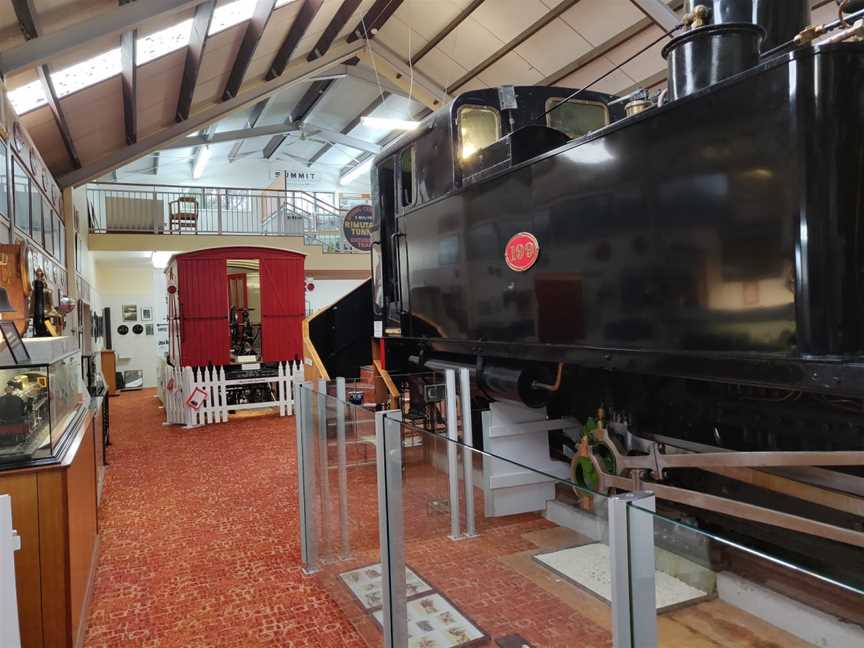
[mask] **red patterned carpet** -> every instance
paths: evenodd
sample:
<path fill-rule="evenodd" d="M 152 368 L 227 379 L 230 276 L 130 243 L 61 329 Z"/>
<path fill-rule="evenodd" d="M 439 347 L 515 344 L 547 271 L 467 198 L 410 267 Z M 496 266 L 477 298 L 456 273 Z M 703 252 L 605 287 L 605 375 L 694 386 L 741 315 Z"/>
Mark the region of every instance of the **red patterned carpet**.
<path fill-rule="evenodd" d="M 101 551 L 86 643 L 89 648 L 152 647 L 233 647 L 278 646 L 348 647 L 365 645 L 330 598 L 313 580 L 304 576 L 300 568 L 297 517 L 297 487 L 293 419 L 276 417 L 254 418 L 193 430 L 162 426 L 163 416 L 153 390 L 126 393 L 111 400 L 112 444 L 100 517 Z"/>

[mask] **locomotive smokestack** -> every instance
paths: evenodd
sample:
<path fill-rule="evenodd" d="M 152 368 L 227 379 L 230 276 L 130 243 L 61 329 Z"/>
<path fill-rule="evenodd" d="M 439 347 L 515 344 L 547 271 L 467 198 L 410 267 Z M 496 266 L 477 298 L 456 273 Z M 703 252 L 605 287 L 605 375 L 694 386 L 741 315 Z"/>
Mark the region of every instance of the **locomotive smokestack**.
<path fill-rule="evenodd" d="M 667 61 L 670 99 L 674 100 L 696 92 L 753 67 L 758 63 L 761 54 L 791 40 L 810 23 L 810 0 L 686 0 L 685 5 L 685 22 L 690 30 L 671 40 L 662 51 Z"/>

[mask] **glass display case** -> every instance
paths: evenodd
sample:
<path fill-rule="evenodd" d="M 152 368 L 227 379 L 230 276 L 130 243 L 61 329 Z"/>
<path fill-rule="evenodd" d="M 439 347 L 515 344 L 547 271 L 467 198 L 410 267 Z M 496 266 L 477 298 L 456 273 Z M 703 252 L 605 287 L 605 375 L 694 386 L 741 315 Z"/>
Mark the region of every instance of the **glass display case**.
<path fill-rule="evenodd" d="M 81 374 L 81 357 L 78 351 L 60 357 L 49 363 L 34 362 L 26 365 L 0 366 L 0 467 L 10 464 L 19 464 L 37 460 L 51 459 L 57 456 L 71 423 L 84 403 L 84 392 Z"/>

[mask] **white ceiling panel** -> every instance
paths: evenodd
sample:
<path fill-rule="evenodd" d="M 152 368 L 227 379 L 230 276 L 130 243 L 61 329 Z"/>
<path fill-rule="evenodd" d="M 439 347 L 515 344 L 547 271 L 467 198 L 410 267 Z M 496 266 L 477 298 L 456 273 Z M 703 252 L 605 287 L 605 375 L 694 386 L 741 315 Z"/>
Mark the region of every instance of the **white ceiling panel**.
<path fill-rule="evenodd" d="M 385 24 L 379 31 L 376 38 L 386 43 L 389 48 L 398 53 L 401 57 L 407 61 L 411 55 L 426 45 L 428 39 L 421 35 L 417 30 L 412 28 L 406 23 L 397 18 L 399 12 L 397 11 Z"/>
<path fill-rule="evenodd" d="M 435 49 L 439 50 L 466 69 L 471 69 L 480 63 L 503 46 L 506 42 L 494 34 L 480 22 L 469 17 L 444 38 Z M 421 63 L 425 62 L 425 58 Z"/>
<path fill-rule="evenodd" d="M 438 48 L 434 48 L 417 64 L 416 68 L 435 81 L 443 86 L 449 85 L 465 74 L 469 68 L 459 64 Z"/>
<path fill-rule="evenodd" d="M 544 75 L 516 53 L 511 52 L 497 61 L 477 76 L 488 88 L 502 85 L 532 85 L 541 81 Z"/>
<path fill-rule="evenodd" d="M 550 75 L 591 50 L 593 46 L 561 19 L 556 19 L 524 42 L 514 50 L 519 55 L 530 63 L 542 73 L 543 77 Z"/>
<path fill-rule="evenodd" d="M 558 82 L 554 85 L 572 88 L 583 88 L 600 76 L 613 69 L 615 65 L 608 57 L 601 56 Z M 614 72 L 603 80 L 594 85 L 591 89 L 600 92 L 615 93 L 635 83 L 635 81 L 623 72 L 619 70 Z"/>
<path fill-rule="evenodd" d="M 651 76 L 666 68 L 665 62 L 661 54 L 662 49 L 669 39 L 665 38 L 658 43 L 621 68 L 628 76 L 638 82 Z M 652 26 L 609 51 L 606 56 L 615 63 L 619 65 L 663 35 L 663 31 L 658 27 Z"/>
<path fill-rule="evenodd" d="M 379 93 L 376 88 L 364 82 L 349 78 L 336 80 L 327 92 L 316 105 L 309 117 L 309 122 L 319 126 L 336 130 L 340 130 L 373 101 Z"/>
<path fill-rule="evenodd" d="M 291 111 L 303 95 L 309 89 L 309 84 L 304 83 L 288 88 L 273 96 L 269 101 L 264 112 L 258 122 L 259 126 L 280 124 L 284 122 L 289 116 Z"/>
<path fill-rule="evenodd" d="M 470 4 L 470 0 L 405 0 L 390 20 L 395 19 L 407 28 L 408 26 L 426 42 L 438 34 Z M 421 46 L 414 46 L 416 51 Z"/>
<path fill-rule="evenodd" d="M 548 13 L 548 8 L 539 0 L 495 0 L 485 2 L 478 7 L 471 15 L 468 21 L 476 21 L 493 34 L 504 43 L 509 42 L 532 24 Z"/>
<path fill-rule="evenodd" d="M 561 18 L 571 27 L 583 36 L 582 37 L 593 45 L 599 45 L 646 17 L 630 0 L 582 0 L 562 14 Z"/>

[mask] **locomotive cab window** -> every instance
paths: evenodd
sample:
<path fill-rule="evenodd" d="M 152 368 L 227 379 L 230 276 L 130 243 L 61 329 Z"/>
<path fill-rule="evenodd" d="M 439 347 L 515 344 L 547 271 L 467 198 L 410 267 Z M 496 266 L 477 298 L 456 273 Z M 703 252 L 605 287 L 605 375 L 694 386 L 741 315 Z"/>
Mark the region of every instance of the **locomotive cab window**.
<path fill-rule="evenodd" d="M 547 114 L 547 125 L 566 134 L 573 140 L 606 126 L 609 122 L 608 110 L 604 103 L 570 100 L 556 108 Z M 562 104 L 563 98 L 549 98 L 546 103 L 546 111 L 550 110 L 557 105 Z"/>
<path fill-rule="evenodd" d="M 400 202 L 403 207 L 412 205 L 414 201 L 415 158 L 415 149 L 413 145 L 400 152 L 399 174 L 400 196 Z"/>
<path fill-rule="evenodd" d="M 499 139 L 500 135 L 500 114 L 495 108 L 466 105 L 460 108 L 457 115 L 457 126 L 459 134 L 459 157 L 464 160 L 469 158 L 479 150 L 485 148 Z"/>

